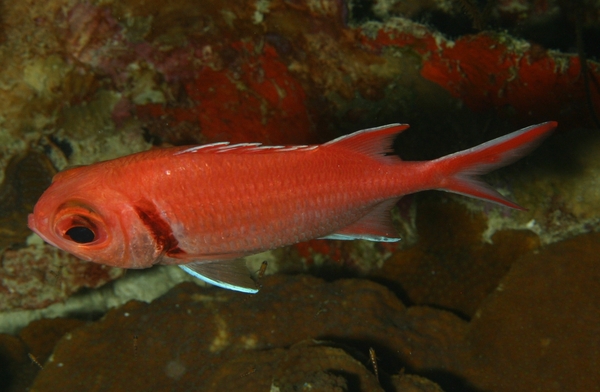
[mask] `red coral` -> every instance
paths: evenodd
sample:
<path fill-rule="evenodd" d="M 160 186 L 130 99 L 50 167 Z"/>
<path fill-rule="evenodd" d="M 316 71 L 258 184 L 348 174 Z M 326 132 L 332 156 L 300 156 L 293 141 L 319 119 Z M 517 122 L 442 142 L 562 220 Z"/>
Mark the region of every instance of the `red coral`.
<path fill-rule="evenodd" d="M 580 72 L 581 68 L 578 56 L 553 53 L 522 41 L 507 40 L 502 36 L 483 33 L 473 36 L 466 36 L 453 42 L 437 37 L 423 27 L 420 31 L 401 32 L 390 29 L 380 29 L 374 39 L 363 36 L 362 41 L 365 46 L 377 51 L 389 46 L 411 49 L 423 56 L 421 76 L 439 85 L 456 97 L 461 99 L 472 110 L 480 111 L 495 108 L 509 108 L 516 114 L 517 122 L 526 123 L 551 119 L 571 121 L 572 124 L 582 123 L 580 107 L 585 107 L 585 88 Z M 595 78 L 600 80 L 600 68 L 597 63 L 590 62 L 588 67 Z M 597 111 L 600 111 L 600 91 L 592 87 L 593 100 Z M 565 107 L 565 97 L 572 103 L 572 108 Z"/>
<path fill-rule="evenodd" d="M 237 42 L 230 45 L 235 51 L 235 59 L 228 68 L 219 71 L 206 66 L 196 72 L 195 78 L 184 83 L 184 90 L 191 103 L 182 104 L 175 107 L 165 107 L 159 104 L 140 105 L 137 109 L 138 116 L 147 121 L 167 117 L 171 120 L 169 126 L 174 128 L 183 122 L 198 123 L 206 141 L 254 142 L 259 141 L 272 144 L 304 144 L 316 141 L 305 104 L 306 96 L 304 90 L 298 81 L 290 75 L 285 64 L 281 62 L 274 47 L 266 44 L 258 55 L 251 43 Z"/>

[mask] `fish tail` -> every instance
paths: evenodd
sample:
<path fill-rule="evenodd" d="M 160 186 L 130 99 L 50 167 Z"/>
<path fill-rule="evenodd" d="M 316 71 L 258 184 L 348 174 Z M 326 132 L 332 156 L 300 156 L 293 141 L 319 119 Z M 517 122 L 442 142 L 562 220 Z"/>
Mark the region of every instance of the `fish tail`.
<path fill-rule="evenodd" d="M 460 194 L 493 202 L 516 209 L 524 210 L 524 208 L 509 200 L 485 183 L 479 180 L 478 176 L 510 164 L 523 157 L 539 145 L 557 126 L 556 122 L 552 121 L 527 127 L 472 148 L 449 155 L 430 162 L 435 167 L 442 172 L 439 181 L 433 188 Z"/>

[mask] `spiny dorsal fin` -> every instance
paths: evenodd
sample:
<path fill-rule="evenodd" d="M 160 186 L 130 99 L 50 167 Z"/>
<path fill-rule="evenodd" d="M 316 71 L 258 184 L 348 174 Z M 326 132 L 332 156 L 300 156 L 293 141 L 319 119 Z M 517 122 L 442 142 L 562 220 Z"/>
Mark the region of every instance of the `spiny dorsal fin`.
<path fill-rule="evenodd" d="M 313 150 L 319 147 L 319 145 L 301 145 L 279 146 L 265 146 L 260 143 L 250 143 L 230 144 L 227 142 L 216 143 L 192 147 L 176 152 L 175 155 L 194 153 L 203 154 L 225 154 L 229 153 L 240 154 L 261 154 L 273 152 L 308 151 Z"/>

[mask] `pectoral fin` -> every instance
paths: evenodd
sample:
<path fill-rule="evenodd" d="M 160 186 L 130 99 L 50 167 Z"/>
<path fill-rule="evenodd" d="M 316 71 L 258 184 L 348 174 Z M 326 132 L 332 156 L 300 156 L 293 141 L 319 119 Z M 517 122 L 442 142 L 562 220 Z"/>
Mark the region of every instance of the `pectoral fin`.
<path fill-rule="evenodd" d="M 244 260 L 237 259 L 233 260 L 203 261 L 198 261 L 178 266 L 184 270 L 184 271 L 195 277 L 213 285 L 232 290 L 247 293 L 258 293 L 258 288 L 247 268 Z"/>

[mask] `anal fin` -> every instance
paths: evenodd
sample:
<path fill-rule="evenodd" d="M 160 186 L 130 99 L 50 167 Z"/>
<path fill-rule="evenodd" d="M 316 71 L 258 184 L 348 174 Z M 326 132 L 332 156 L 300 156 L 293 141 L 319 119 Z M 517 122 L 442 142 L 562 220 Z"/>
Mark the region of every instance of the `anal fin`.
<path fill-rule="evenodd" d="M 256 284 L 250 274 L 243 259 L 234 259 L 232 260 L 202 261 L 191 262 L 187 264 L 179 265 L 184 271 L 195 277 L 213 285 L 232 290 L 247 293 L 257 293 L 259 290 Z"/>
<path fill-rule="evenodd" d="M 391 199 L 383 202 L 374 207 L 369 213 L 356 222 L 351 225 L 322 238 L 325 239 L 348 240 L 353 240 L 358 239 L 381 242 L 396 242 L 400 240 L 397 235 L 397 232 L 393 225 L 391 217 L 390 211 L 395 205 L 399 199 Z"/>

